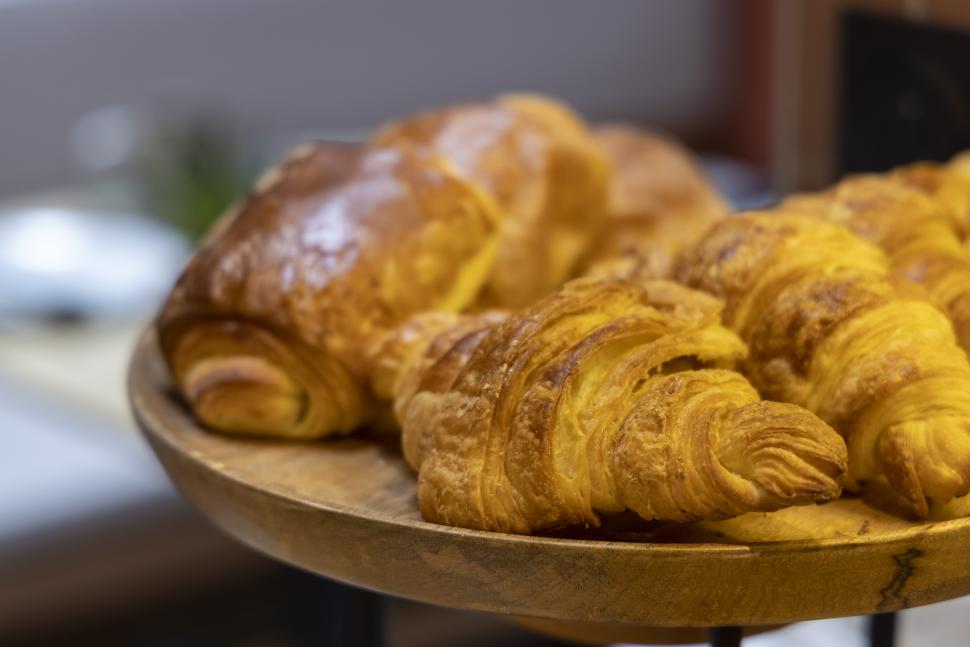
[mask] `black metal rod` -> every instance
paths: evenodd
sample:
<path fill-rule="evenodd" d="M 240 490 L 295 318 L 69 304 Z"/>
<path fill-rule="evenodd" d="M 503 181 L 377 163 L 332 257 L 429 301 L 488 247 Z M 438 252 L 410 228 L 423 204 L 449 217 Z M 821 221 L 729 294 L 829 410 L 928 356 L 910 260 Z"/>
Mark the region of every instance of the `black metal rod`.
<path fill-rule="evenodd" d="M 320 647 L 384 647 L 386 643 L 386 597 L 376 593 L 305 573 L 297 572 L 303 586 L 295 588 L 295 595 L 289 606 L 293 620 L 293 632 L 301 645 L 312 645 Z"/>
<path fill-rule="evenodd" d="M 366 590 L 343 586 L 343 599 L 336 610 L 339 616 L 333 628 L 333 646 L 349 645 L 356 647 L 383 647 L 385 643 L 385 599 L 380 595 Z"/>
<path fill-rule="evenodd" d="M 869 617 L 869 629 L 870 643 L 871 647 L 894 647 L 895 643 L 896 627 L 896 612 L 882 613 L 874 614 Z"/>
<path fill-rule="evenodd" d="M 741 627 L 735 626 L 727 626 L 725 627 L 714 627 L 709 630 L 709 640 L 711 647 L 740 647 L 742 636 L 742 631 Z"/>

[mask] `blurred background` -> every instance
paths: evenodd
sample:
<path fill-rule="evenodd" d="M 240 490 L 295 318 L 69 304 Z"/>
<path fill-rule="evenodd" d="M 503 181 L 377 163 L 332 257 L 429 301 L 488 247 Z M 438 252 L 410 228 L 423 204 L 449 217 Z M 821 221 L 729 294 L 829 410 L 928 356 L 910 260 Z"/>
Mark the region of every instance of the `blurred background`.
<path fill-rule="evenodd" d="M 333 585 L 269 561 L 222 536 L 181 503 L 133 427 L 124 392 L 125 366 L 136 337 L 153 315 L 201 233 L 254 176 L 292 145 L 311 138 L 355 141 L 385 119 L 429 106 L 513 90 L 534 90 L 562 97 L 592 121 L 625 120 L 674 133 L 699 151 L 718 184 L 740 206 L 765 204 L 784 191 L 821 186 L 845 171 L 880 170 L 914 159 L 943 159 L 970 145 L 970 7 L 964 0 L 614 0 L 608 3 L 555 0 L 468 2 L 414 0 L 410 2 L 274 0 L 0 0 L 0 644 L 279 645 L 342 644 L 334 624 L 355 613 L 360 601 Z M 385 600 L 390 645 L 554 644 L 492 618 Z M 901 645 L 957 643 L 969 604 L 961 600 L 903 613 Z M 801 624 L 744 644 L 864 644 L 861 619 Z"/>

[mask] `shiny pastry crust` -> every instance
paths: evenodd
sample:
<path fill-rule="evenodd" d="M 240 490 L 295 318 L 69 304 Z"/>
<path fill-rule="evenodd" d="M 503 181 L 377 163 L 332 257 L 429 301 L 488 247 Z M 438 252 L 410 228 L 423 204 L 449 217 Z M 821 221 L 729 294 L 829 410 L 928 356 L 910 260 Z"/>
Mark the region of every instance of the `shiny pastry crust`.
<path fill-rule="evenodd" d="M 900 281 L 913 281 L 925 287 L 931 300 L 947 312 L 954 326 L 958 341 L 965 350 L 970 348 L 970 260 L 953 227 L 950 212 L 936 200 L 902 183 L 878 175 L 866 175 L 847 178 L 825 193 L 795 196 L 785 201 L 781 208 L 787 212 L 800 212 L 817 216 L 847 227 L 858 235 L 879 245 L 888 255 L 892 271 Z"/>
<path fill-rule="evenodd" d="M 670 282 L 633 283 L 579 278 L 533 306 L 496 323 L 466 317 L 459 335 L 433 338 L 420 356 L 405 367 L 395 406 L 402 427 L 406 459 L 419 471 L 419 505 L 426 520 L 471 528 L 528 533 L 563 525 L 598 525 L 601 515 L 630 509 L 645 518 L 684 521 L 718 518 L 829 499 L 839 495 L 838 479 L 845 468 L 845 446 L 838 435 L 811 413 L 794 405 L 763 402 L 742 375 L 719 367 L 728 367 L 746 354 L 745 344 L 719 323 L 720 302 Z"/>
<path fill-rule="evenodd" d="M 792 402 L 812 410 L 841 433 L 848 443 L 850 483 L 854 488 L 867 481 L 883 480 L 921 516 L 927 516 L 930 503 L 943 503 L 970 491 L 970 367 L 944 314 L 928 302 L 902 298 L 892 284 L 889 260 L 877 247 L 853 235 L 848 229 L 804 215 L 765 212 L 740 215 L 717 224 L 681 262 L 678 274 L 682 281 L 726 300 L 724 322 L 751 345 L 745 371 L 764 397 Z"/>
<path fill-rule="evenodd" d="M 158 319 L 159 338 L 176 383 L 202 422 L 214 429 L 230 432 L 306 437 L 349 432 L 375 412 L 365 380 L 370 371 L 368 344 L 415 313 L 431 309 L 457 310 L 474 301 L 493 265 L 499 230 L 499 215 L 490 199 L 456 176 L 449 164 L 429 150 L 369 150 L 313 143 L 296 150 L 288 159 L 265 175 L 236 213 L 228 216 L 188 265 Z"/>
<path fill-rule="evenodd" d="M 607 162 L 580 119 L 569 108 L 550 99 L 531 95 L 508 95 L 488 103 L 468 104 L 430 111 L 386 125 L 370 140 L 373 146 L 430 147 L 450 162 L 458 174 L 494 198 L 504 218 L 495 265 L 481 300 L 486 306 L 519 308 L 552 291 L 575 272 L 576 265 L 603 224 L 608 176 Z"/>
<path fill-rule="evenodd" d="M 609 188 L 608 215 L 603 234 L 588 256 L 585 273 L 598 276 L 669 276 L 674 257 L 683 246 L 697 237 L 712 223 L 728 214 L 728 205 L 701 170 L 688 150 L 674 140 L 632 125 L 611 124 L 594 128 L 594 137 L 609 159 L 612 171 Z"/>

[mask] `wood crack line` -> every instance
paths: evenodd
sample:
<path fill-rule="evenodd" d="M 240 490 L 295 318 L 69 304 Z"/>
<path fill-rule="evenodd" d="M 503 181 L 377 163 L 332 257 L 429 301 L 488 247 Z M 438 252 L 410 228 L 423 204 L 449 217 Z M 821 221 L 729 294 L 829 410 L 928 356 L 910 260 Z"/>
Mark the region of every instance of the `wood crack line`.
<path fill-rule="evenodd" d="M 902 595 L 903 590 L 909 579 L 913 574 L 915 569 L 913 562 L 916 558 L 922 555 L 922 551 L 915 548 L 910 548 L 904 553 L 892 556 L 897 566 L 889 583 L 880 590 L 880 600 L 876 608 L 879 611 L 908 607 L 908 602 L 906 597 Z"/>

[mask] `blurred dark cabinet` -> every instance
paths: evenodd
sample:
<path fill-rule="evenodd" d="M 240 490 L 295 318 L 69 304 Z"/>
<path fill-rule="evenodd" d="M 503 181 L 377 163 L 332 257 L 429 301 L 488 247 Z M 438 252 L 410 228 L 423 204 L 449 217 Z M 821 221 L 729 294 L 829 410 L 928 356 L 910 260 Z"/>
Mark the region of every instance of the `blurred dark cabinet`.
<path fill-rule="evenodd" d="M 882 171 L 916 159 L 943 160 L 970 146 L 970 33 L 891 18 L 853 12 L 845 15 L 842 25 L 842 38 L 839 149 L 840 172 Z"/>

